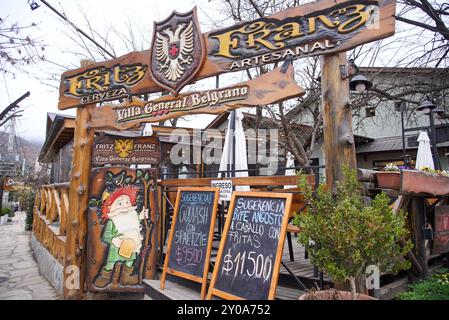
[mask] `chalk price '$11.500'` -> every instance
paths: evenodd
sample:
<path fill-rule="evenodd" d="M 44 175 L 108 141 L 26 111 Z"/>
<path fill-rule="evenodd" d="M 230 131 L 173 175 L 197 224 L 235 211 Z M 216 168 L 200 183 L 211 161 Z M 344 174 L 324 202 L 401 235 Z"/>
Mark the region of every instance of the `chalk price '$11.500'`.
<path fill-rule="evenodd" d="M 237 252 L 234 257 L 229 249 L 223 260 L 222 268 L 221 272 L 227 276 L 232 275 L 234 278 L 240 275 L 246 275 L 251 278 L 261 278 L 265 281 L 268 281 L 270 279 L 272 268 L 273 268 L 272 255 L 266 256 L 262 254 L 258 254 L 254 251 Z"/>

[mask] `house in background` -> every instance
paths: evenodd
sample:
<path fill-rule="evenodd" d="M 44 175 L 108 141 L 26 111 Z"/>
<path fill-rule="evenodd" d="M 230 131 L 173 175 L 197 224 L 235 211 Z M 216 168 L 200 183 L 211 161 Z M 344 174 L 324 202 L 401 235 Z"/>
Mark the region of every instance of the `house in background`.
<path fill-rule="evenodd" d="M 397 165 L 404 165 L 402 137 L 401 113 L 395 105 L 395 101 L 386 99 L 382 100 L 373 99 L 367 103 L 366 107 L 360 109 L 353 113 L 353 131 L 355 139 L 357 162 L 358 168 L 381 169 L 388 163 L 393 163 Z M 389 95 L 404 94 L 406 99 L 417 103 L 407 103 L 404 115 L 404 127 L 408 129 L 417 128 L 416 130 L 405 132 L 405 154 L 411 156 L 411 165 L 414 165 L 418 146 L 417 139 L 420 131 L 424 128 L 430 129 L 429 116 L 415 110 L 423 98 L 423 94 L 405 94 L 414 91 L 418 88 L 427 89 L 444 87 L 449 88 L 449 72 L 445 69 L 417 68 L 373 68 L 360 68 L 360 72 L 373 82 L 376 88 L 386 91 Z M 430 97 L 437 106 L 446 109 L 446 113 L 434 114 L 437 140 L 437 146 L 442 169 L 448 169 L 449 137 L 449 122 L 447 113 L 449 109 L 449 89 L 434 92 Z M 324 157 L 320 141 L 312 154 L 312 158 L 318 159 L 319 165 L 324 165 Z M 310 116 L 304 112 L 297 115 L 297 122 L 305 124 L 310 123 Z M 367 93 L 353 93 L 352 99 L 358 99 L 357 95 L 363 95 Z"/>
<path fill-rule="evenodd" d="M 395 102 L 389 99 L 381 101 L 368 101 L 367 106 L 353 115 L 353 128 L 358 168 L 381 169 L 388 163 L 403 164 L 403 155 L 401 113 L 395 107 Z M 216 146 L 217 151 L 223 147 L 229 112 L 225 112 L 217 117 L 202 129 L 198 129 L 152 125 L 152 131 L 160 137 L 162 157 L 160 167 L 166 178 L 214 177 L 219 169 L 219 163 L 207 164 L 202 161 L 196 164 L 193 158 L 193 149 L 203 152 L 208 143 L 203 137 L 209 135 L 218 135 L 222 138 L 220 146 Z M 39 157 L 39 162 L 51 164 L 51 183 L 70 181 L 70 173 L 75 119 L 71 116 L 49 113 L 47 117 L 47 135 Z M 409 91 L 416 86 L 427 88 L 449 86 L 449 73 L 445 70 L 407 68 L 360 68 L 360 72 L 372 81 L 378 89 L 385 90 L 391 95 Z M 448 169 L 449 139 L 449 117 L 444 114 L 435 115 L 437 145 L 442 169 Z M 256 160 L 248 163 L 249 175 L 259 175 L 259 169 L 263 166 L 256 158 L 256 149 L 263 148 L 268 154 L 273 148 L 270 135 L 263 137 L 246 135 L 248 158 Z M 409 104 L 405 113 L 405 128 L 417 128 L 429 127 L 429 117 L 416 111 L 417 104 Z M 180 142 L 187 145 L 190 151 L 190 158 L 186 164 L 175 164 L 170 160 L 171 149 Z M 300 136 L 309 134 L 312 129 L 307 112 L 300 112 L 294 116 L 298 125 L 292 129 Z M 418 129 L 414 132 L 409 130 L 405 135 L 405 153 L 411 156 L 413 166 L 418 145 L 416 140 L 419 134 Z M 436 91 L 431 97 L 438 106 L 449 108 L 449 90 Z M 321 146 L 323 141 L 319 141 L 311 157 L 311 165 L 324 165 L 324 157 Z M 255 128 L 256 115 L 244 111 L 243 126 L 245 130 Z M 109 134 L 131 136 L 142 136 L 139 129 L 120 132 L 102 131 Z M 286 151 L 278 147 L 279 168 L 286 167 Z M 409 94 L 406 99 L 419 102 L 423 96 L 419 94 Z M 275 174 L 281 175 L 286 171 L 280 168 Z M 357 99 L 357 94 L 362 95 L 366 93 L 355 93 L 353 98 Z M 214 129 L 214 134 L 207 130 Z"/>
<path fill-rule="evenodd" d="M 219 163 L 225 139 L 225 130 L 227 126 L 228 111 L 216 118 L 203 129 L 194 129 L 190 128 L 152 125 L 152 132 L 159 137 L 161 152 L 160 172 L 163 178 L 167 179 L 203 177 L 218 177 Z M 49 169 L 51 183 L 60 183 L 70 181 L 72 161 L 73 142 L 75 123 L 75 118 L 67 115 L 47 113 L 47 125 L 46 138 L 38 159 L 41 164 L 47 164 Z M 247 146 L 258 146 L 248 149 L 248 159 L 253 159 L 257 161 L 249 161 L 249 175 L 259 175 L 259 168 L 267 167 L 267 164 L 257 160 L 256 153 L 257 148 L 264 147 L 268 157 L 273 148 L 269 135 L 256 137 L 252 136 L 246 136 Z M 96 134 L 104 134 L 131 137 L 143 136 L 141 130 L 131 129 L 132 130 L 120 131 L 96 130 Z M 170 156 L 172 152 L 178 153 L 180 146 L 189 151 L 189 156 L 186 163 L 175 163 Z M 202 155 L 205 151 L 219 160 L 212 163 L 205 163 L 203 158 L 194 154 L 199 151 Z M 245 113 L 243 124 L 245 129 L 250 128 L 254 115 Z M 279 168 L 284 167 L 286 162 L 285 151 L 280 150 L 279 155 Z M 273 175 L 283 175 L 286 170 L 278 169 Z M 312 130 L 309 126 L 297 125 L 302 130 Z M 208 145 L 212 139 L 217 145 L 212 148 Z"/>

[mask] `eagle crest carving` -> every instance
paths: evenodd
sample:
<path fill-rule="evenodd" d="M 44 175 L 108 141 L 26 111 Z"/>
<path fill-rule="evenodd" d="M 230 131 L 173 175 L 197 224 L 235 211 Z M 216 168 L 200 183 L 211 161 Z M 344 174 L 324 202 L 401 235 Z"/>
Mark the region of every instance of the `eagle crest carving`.
<path fill-rule="evenodd" d="M 205 53 L 203 39 L 197 20 L 195 7 L 192 11 L 182 14 L 174 12 L 166 20 L 154 24 L 154 32 L 151 53 L 151 64 L 150 72 L 153 79 L 158 85 L 176 95 L 197 73 L 201 66 Z"/>

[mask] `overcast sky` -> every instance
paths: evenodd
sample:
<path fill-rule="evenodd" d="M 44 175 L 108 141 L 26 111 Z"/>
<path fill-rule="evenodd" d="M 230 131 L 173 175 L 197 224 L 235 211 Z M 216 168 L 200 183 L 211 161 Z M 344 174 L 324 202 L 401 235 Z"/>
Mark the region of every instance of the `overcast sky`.
<path fill-rule="evenodd" d="M 61 4 L 66 14 L 70 20 L 86 32 L 88 31 L 84 24 L 85 20 L 80 11 L 86 12 L 91 24 L 99 33 L 106 32 L 108 26 L 112 24 L 124 28 L 127 21 L 131 21 L 143 30 L 143 36 L 147 36 L 147 42 L 150 42 L 152 35 L 151 31 L 153 22 L 163 20 L 174 10 L 181 12 L 187 12 L 197 3 L 199 18 L 203 32 L 209 30 L 214 13 L 213 7 L 217 2 L 208 3 L 207 0 L 158 0 L 154 1 L 132 0 L 87 0 L 65 1 L 47 0 L 51 4 L 61 11 Z M 2 110 L 12 102 L 29 90 L 32 95 L 20 104 L 25 111 L 18 124 L 18 134 L 25 139 L 42 142 L 45 138 L 46 113 L 53 112 L 70 114 L 75 115 L 74 109 L 62 112 L 57 109 L 58 93 L 56 89 L 42 83 L 30 75 L 16 72 L 15 77 L 11 75 L 1 75 L 0 80 L 0 109 Z M 30 34 L 34 39 L 39 39 L 47 45 L 44 53 L 46 58 L 61 65 L 67 66 L 79 64 L 78 58 L 68 52 L 74 45 L 66 35 L 71 29 L 49 9 L 37 0 L 42 5 L 32 12 L 26 0 L 0 0 L 0 6 L 1 18 L 7 18 L 7 24 L 18 22 L 19 25 L 25 25 L 34 22 L 38 23 L 38 29 L 33 30 Z M 178 122 L 179 126 L 203 127 L 215 117 L 211 115 L 190 116 L 187 121 L 183 120 Z M 33 74 L 41 74 L 43 79 L 48 76 L 46 68 L 52 68 L 47 64 L 41 64 L 29 68 Z M 125 47 L 117 45 L 118 56 L 128 53 Z"/>
<path fill-rule="evenodd" d="M 153 22 L 165 19 L 174 10 L 181 12 L 190 11 L 196 4 L 202 32 L 231 25 L 233 21 L 223 21 L 223 1 L 215 0 L 77 0 L 68 1 L 46 0 L 52 5 L 66 14 L 73 23 L 88 33 L 86 20 L 82 12 L 87 16 L 89 23 L 96 32 L 102 35 L 108 33 L 109 27 L 113 26 L 121 31 L 126 32 L 126 24 L 130 22 L 141 33 L 136 35 L 137 43 L 143 47 L 138 49 L 147 50 L 152 37 Z M 0 76 L 0 111 L 27 91 L 32 95 L 20 104 L 25 111 L 18 124 L 18 134 L 23 138 L 34 141 L 44 141 L 45 135 L 46 113 L 51 112 L 75 114 L 74 109 L 62 112 L 57 109 L 58 98 L 59 94 L 57 88 L 42 84 L 37 78 L 44 79 L 53 73 L 58 79 L 64 70 L 49 63 L 41 63 L 27 68 L 30 74 L 17 72 L 15 77 L 8 74 Z M 76 44 L 66 35 L 74 31 L 49 9 L 38 0 L 35 1 L 42 5 L 32 12 L 26 0 L 0 0 L 0 18 L 6 19 L 6 25 L 16 22 L 20 25 L 28 25 L 34 22 L 38 23 L 38 28 L 31 31 L 31 38 L 42 41 L 47 46 L 44 52 L 46 59 L 66 68 L 72 69 L 78 67 L 80 58 L 69 52 L 77 50 Z M 376 55 L 376 59 L 372 60 L 369 54 L 355 62 L 361 66 L 373 65 L 380 66 L 399 66 L 407 62 L 406 59 L 423 52 L 422 43 L 433 37 L 433 33 L 420 31 L 419 36 L 409 36 L 412 28 L 404 23 L 396 23 L 396 35 L 382 41 L 382 55 Z M 194 115 L 178 121 L 178 126 L 201 128 L 205 127 L 216 116 L 210 115 Z M 220 86 L 228 85 L 246 80 L 245 73 L 220 75 Z M 211 88 L 216 84 L 213 78 L 200 81 L 192 86 L 187 86 L 183 91 Z M 114 45 L 117 57 L 130 52 L 117 37 L 110 36 L 109 39 Z M 368 47 L 378 45 L 374 42 L 362 48 L 369 53 Z M 51 83 L 58 87 L 58 80 Z M 298 59 L 296 63 L 300 64 L 302 60 Z"/>

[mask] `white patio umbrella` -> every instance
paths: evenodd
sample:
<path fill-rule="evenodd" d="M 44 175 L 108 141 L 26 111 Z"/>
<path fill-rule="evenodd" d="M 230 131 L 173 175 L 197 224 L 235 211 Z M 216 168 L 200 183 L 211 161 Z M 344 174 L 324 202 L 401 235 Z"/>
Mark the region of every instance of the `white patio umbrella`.
<path fill-rule="evenodd" d="M 289 152 L 288 151 L 286 156 L 287 160 L 286 165 L 287 168 L 294 167 L 294 159 L 293 155 Z M 285 176 L 294 176 L 295 174 L 295 170 L 293 169 L 288 169 L 286 170 L 285 171 Z M 298 187 L 295 185 L 286 185 L 285 184 L 284 189 L 289 189 Z"/>
<path fill-rule="evenodd" d="M 247 155 L 246 140 L 242 124 L 243 114 L 240 110 L 235 110 L 235 149 L 235 170 L 248 170 L 247 159 Z M 226 171 L 228 168 L 228 164 L 232 164 L 233 159 L 232 152 L 232 142 L 231 121 L 231 112 L 228 117 L 228 124 L 225 141 L 221 158 L 219 170 L 222 171 Z M 240 172 L 235 172 L 233 176 L 238 177 L 248 177 L 248 171 L 244 171 Z M 235 189 L 237 191 L 247 191 L 251 190 L 249 186 L 236 186 Z M 219 173 L 217 177 L 225 176 L 225 174 Z"/>
<path fill-rule="evenodd" d="M 433 170 L 434 170 L 434 165 L 430 143 L 430 140 L 427 134 L 427 132 L 423 131 L 422 132 L 421 131 L 417 140 L 419 142 L 416 162 L 416 166 L 415 164 L 416 169 L 420 170 L 424 167 L 428 167 Z"/>

